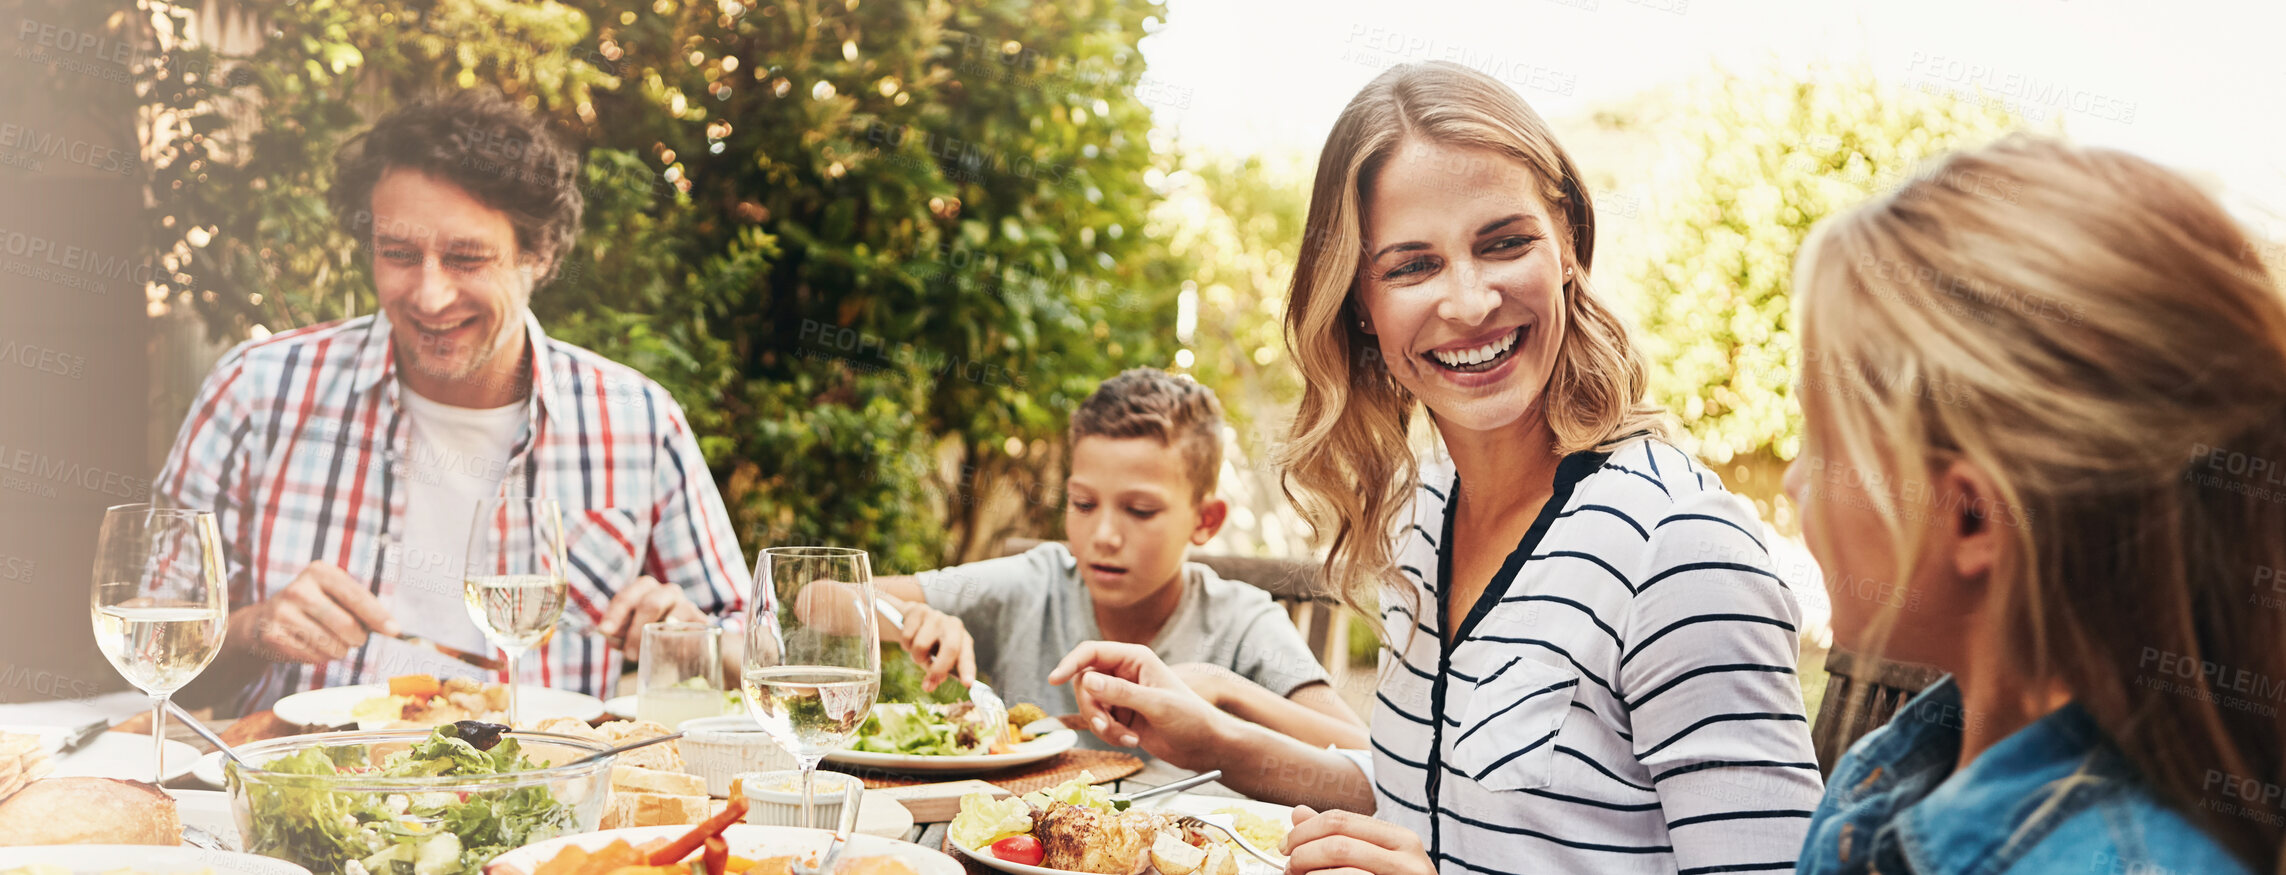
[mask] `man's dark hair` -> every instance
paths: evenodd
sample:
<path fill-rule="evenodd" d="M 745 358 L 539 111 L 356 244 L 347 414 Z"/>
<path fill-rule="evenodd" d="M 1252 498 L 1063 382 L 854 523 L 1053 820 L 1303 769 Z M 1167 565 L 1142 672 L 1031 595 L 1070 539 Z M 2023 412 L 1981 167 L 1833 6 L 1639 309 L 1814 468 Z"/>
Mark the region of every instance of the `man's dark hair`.
<path fill-rule="evenodd" d="M 378 181 L 390 170 L 413 170 L 461 188 L 481 202 L 508 215 L 520 250 L 539 259 L 534 278 L 535 289 L 552 279 L 578 230 L 584 202 L 578 183 L 579 156 L 554 136 L 544 121 L 494 90 L 478 88 L 420 101 L 390 112 L 366 131 L 346 142 L 335 155 L 335 177 L 327 199 L 342 227 L 369 254 L 374 232 L 371 194 Z"/>

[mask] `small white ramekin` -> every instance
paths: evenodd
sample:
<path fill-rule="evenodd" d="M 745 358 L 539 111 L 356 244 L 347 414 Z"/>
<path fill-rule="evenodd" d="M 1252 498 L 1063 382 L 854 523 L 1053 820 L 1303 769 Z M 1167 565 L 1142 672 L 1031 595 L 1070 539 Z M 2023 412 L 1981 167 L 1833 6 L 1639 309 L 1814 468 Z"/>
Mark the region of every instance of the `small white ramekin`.
<path fill-rule="evenodd" d="M 801 774 L 798 769 L 753 773 L 741 773 L 738 777 L 750 806 L 745 821 L 750 824 L 777 826 L 812 826 L 802 822 Z M 857 786 L 857 796 L 862 797 L 862 780 L 855 776 L 837 772 L 819 770 L 814 773 L 815 786 L 814 799 L 818 828 L 835 829 L 841 823 L 846 802 L 853 801 L 848 790 L 852 784 Z"/>

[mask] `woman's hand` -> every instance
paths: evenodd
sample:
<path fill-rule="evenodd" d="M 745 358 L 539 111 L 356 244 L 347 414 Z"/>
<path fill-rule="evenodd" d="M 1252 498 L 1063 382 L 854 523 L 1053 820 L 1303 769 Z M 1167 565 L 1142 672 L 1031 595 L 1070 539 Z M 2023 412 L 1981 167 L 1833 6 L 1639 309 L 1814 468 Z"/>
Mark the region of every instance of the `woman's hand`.
<path fill-rule="evenodd" d="M 1048 677 L 1051 684 L 1071 683 L 1083 717 L 1088 720 L 1096 736 L 1112 745 L 1142 747 L 1146 752 L 1181 767 L 1201 770 L 1214 767 L 1211 760 L 1222 749 L 1229 717 L 1195 692 L 1147 646 L 1101 641 L 1085 643 L 1074 649 Z"/>
<path fill-rule="evenodd" d="M 1436 871 L 1417 834 L 1406 828 L 1360 814 L 1338 810 L 1318 812 L 1306 806 L 1297 806 L 1292 814 L 1294 823 L 1284 850 L 1290 856 L 1287 872 L 1296 875 L 1435 875 Z"/>

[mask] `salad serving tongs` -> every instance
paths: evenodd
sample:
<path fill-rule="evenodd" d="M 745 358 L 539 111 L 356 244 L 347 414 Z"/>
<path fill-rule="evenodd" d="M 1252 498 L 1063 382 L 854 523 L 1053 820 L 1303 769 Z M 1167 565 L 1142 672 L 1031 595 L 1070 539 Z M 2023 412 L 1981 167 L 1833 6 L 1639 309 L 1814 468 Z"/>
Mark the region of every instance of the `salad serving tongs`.
<path fill-rule="evenodd" d="M 979 678 L 968 685 L 969 698 L 981 716 L 978 720 L 988 731 L 988 739 L 1009 738 L 1008 709 L 1005 703 L 988 684 Z M 902 633 L 906 621 L 903 612 L 884 597 L 876 596 L 875 603 L 876 610 Z M 989 752 L 989 742 L 985 748 Z"/>
<path fill-rule="evenodd" d="M 669 734 L 647 738 L 607 749 L 550 768 L 554 768 L 582 764 L 647 746 L 677 740 L 684 736 L 685 731 L 676 731 Z"/>
<path fill-rule="evenodd" d="M 1111 797 L 1114 802 L 1123 801 L 1131 804 L 1145 799 L 1177 792 L 1217 780 L 1224 774 L 1221 770 L 1212 770 L 1129 794 L 1115 794 Z"/>
<path fill-rule="evenodd" d="M 229 760 L 243 767 L 248 765 L 236 752 L 232 746 L 187 710 L 170 699 L 166 704 L 167 710 L 175 715 L 178 720 L 198 735 L 213 745 Z"/>

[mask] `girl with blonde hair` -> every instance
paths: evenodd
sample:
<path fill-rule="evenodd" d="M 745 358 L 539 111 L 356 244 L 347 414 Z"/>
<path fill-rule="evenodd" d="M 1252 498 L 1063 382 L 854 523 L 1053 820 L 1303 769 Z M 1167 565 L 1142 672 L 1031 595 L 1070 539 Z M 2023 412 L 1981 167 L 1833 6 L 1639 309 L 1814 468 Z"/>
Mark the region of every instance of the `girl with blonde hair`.
<path fill-rule="evenodd" d="M 1503 83 L 1457 64 L 1399 65 L 1365 86 L 1338 119 L 1321 155 L 1288 307 L 1287 338 L 1307 385 L 1282 458 L 1290 491 L 1330 543 L 1325 576 L 1347 602 L 1383 622 L 1389 644 L 1372 718 L 1370 751 L 1321 751 L 1214 711 L 1142 648 L 1091 643 L 1069 656 L 1051 680 L 1079 678 L 1080 702 L 1099 736 L 1193 768 L 1222 768 L 1226 783 L 1256 797 L 1303 805 L 1289 843 L 1293 872 L 1686 872 L 1790 870 L 1820 786 L 1796 675 L 1798 610 L 1751 509 L 1707 470 L 1663 440 L 1660 412 L 1644 403 L 1644 362 L 1592 286 L 1593 205 L 1571 160 L 1530 107 Z M 1446 453 L 1422 463 L 1408 446 L 1408 429 L 1425 409 Z"/>
<path fill-rule="evenodd" d="M 1787 477 L 1832 594 L 1836 644 L 1949 672 L 1837 763 L 1797 867 L 1800 872 L 2014 873 L 2019 872 L 2221 873 L 2277 870 L 2286 796 L 2286 653 L 2278 568 L 2286 568 L 2286 494 L 2277 467 L 2286 457 L 2286 305 L 2243 233 L 2212 200 L 2182 178 L 2124 153 L 2022 137 L 1950 157 L 1933 172 L 1820 228 L 1800 258 L 1795 282 L 1804 326 L 1806 449 Z"/>

